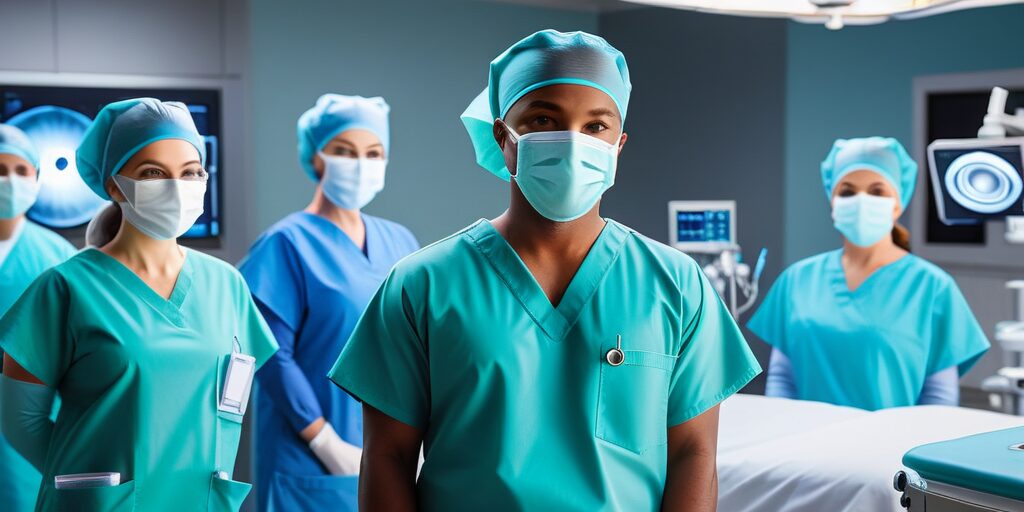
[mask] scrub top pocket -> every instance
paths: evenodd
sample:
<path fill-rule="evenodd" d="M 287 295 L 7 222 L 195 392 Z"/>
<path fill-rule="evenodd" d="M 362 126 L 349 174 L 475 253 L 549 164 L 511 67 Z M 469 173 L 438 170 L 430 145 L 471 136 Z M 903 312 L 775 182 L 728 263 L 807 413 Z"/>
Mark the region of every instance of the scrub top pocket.
<path fill-rule="evenodd" d="M 53 509 L 63 512 L 131 512 L 135 510 L 135 485 L 134 480 L 115 486 L 68 489 L 55 489 L 53 495 Z"/>
<path fill-rule="evenodd" d="M 618 366 L 609 365 L 602 353 L 596 432 L 597 438 L 639 454 L 667 443 L 667 406 L 671 372 L 676 362 L 677 357 L 654 352 L 624 350 L 624 363 Z"/>
<path fill-rule="evenodd" d="M 244 501 L 250 492 L 252 485 L 247 483 L 221 478 L 214 476 L 211 479 L 211 485 L 207 510 L 210 512 L 238 512 Z"/>
<path fill-rule="evenodd" d="M 270 493 L 268 512 L 283 512 L 295 510 L 328 510 L 340 512 L 354 512 L 358 510 L 358 476 L 335 476 L 331 475 L 313 476 L 300 476 L 275 473 Z"/>

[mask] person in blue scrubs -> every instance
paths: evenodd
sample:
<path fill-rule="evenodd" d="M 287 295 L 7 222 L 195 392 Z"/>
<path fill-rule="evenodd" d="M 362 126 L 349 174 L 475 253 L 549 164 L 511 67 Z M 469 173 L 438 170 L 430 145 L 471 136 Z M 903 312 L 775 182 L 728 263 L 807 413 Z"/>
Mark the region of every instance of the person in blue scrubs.
<path fill-rule="evenodd" d="M 843 247 L 799 261 L 781 275 L 750 322 L 749 328 L 772 346 L 766 394 L 876 410 L 884 408 L 931 404 L 958 405 L 958 381 L 987 350 L 990 344 L 953 278 L 935 265 L 910 253 L 909 233 L 896 222 L 911 201 L 917 177 L 917 165 L 899 142 L 892 138 L 873 137 L 837 141 L 820 168 L 826 195 L 831 202 L 834 225 L 843 237 Z"/>
<path fill-rule="evenodd" d="M 336 384 L 361 400 L 366 421 L 360 490 L 360 508 L 373 511 L 666 510 L 713 511 L 717 503 L 716 450 L 719 404 L 761 371 L 736 325 L 693 259 L 600 215 L 600 200 L 615 180 L 619 154 L 628 139 L 623 131 L 631 87 L 624 55 L 603 39 L 588 33 L 545 30 L 524 38 L 491 62 L 488 86 L 462 117 L 483 167 L 508 183 L 509 209 L 494 220 L 483 220 L 399 262 L 371 302 L 329 376 Z M 417 460 L 422 446 L 425 461 L 417 477 Z"/>
<path fill-rule="evenodd" d="M 252 295 L 274 333 L 281 349 L 257 375 L 256 474 L 260 511 L 321 510 L 356 510 L 356 479 L 362 442 L 362 412 L 359 404 L 325 378 L 364 309 L 396 261 L 418 249 L 417 239 L 404 226 L 360 212 L 382 190 L 389 148 L 388 106 L 383 99 L 326 94 L 298 120 L 299 162 L 308 177 L 318 183 L 312 202 L 302 211 L 294 213 L 275 224 L 256 241 L 240 268 L 252 291 Z"/>
<path fill-rule="evenodd" d="M 33 280 L 47 269 L 64 261 L 75 253 L 75 248 L 60 236 L 27 219 L 25 213 L 35 202 L 39 189 L 39 157 L 34 145 L 25 133 L 13 126 L 0 124 L 0 318 L 4 315 Z M 4 504 L 3 510 L 11 512 L 26 512 L 34 509 L 42 475 L 0 435 L 0 503 Z"/>

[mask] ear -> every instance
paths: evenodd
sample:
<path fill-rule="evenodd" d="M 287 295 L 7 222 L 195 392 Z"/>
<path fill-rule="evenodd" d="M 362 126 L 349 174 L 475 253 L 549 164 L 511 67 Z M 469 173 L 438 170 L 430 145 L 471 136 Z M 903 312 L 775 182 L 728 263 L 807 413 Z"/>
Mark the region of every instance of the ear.
<path fill-rule="evenodd" d="M 501 119 L 495 119 L 492 128 L 493 137 L 501 150 L 505 150 L 505 146 L 508 141 L 508 134 L 506 126 Z"/>
<path fill-rule="evenodd" d="M 127 201 L 120 189 L 116 184 L 113 177 L 107 179 L 104 187 L 107 193 L 113 201 L 119 203 Z"/>
<path fill-rule="evenodd" d="M 895 203 L 894 209 L 893 216 L 894 221 L 898 220 L 902 214 L 903 213 L 903 209 L 898 199 Z"/>
<path fill-rule="evenodd" d="M 618 155 L 621 155 L 621 153 L 628 138 L 628 134 L 624 131 L 620 137 L 620 139 L 618 145 Z"/>
<path fill-rule="evenodd" d="M 317 176 L 318 180 L 322 179 L 324 173 L 325 165 L 324 160 L 317 154 L 313 154 L 312 164 L 315 172 Z"/>

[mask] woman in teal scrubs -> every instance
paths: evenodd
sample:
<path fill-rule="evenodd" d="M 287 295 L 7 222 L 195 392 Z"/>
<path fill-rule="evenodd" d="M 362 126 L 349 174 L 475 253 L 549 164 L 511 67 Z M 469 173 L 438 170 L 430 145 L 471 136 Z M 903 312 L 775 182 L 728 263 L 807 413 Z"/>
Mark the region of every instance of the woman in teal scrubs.
<path fill-rule="evenodd" d="M 4 314 L 33 280 L 45 270 L 69 258 L 75 251 L 74 247 L 58 235 L 26 219 L 25 213 L 34 203 L 39 190 L 39 160 L 37 151 L 28 136 L 14 126 L 0 124 L 0 317 Z M 39 472 L 27 461 L 0 435 L 0 502 L 8 512 L 26 512 L 34 508 L 41 478 Z"/>
<path fill-rule="evenodd" d="M 694 260 L 600 215 L 600 198 L 614 180 L 618 154 L 627 139 L 622 130 L 631 86 L 623 54 L 595 35 L 544 30 L 521 40 L 492 62 L 488 89 L 463 115 L 481 165 L 510 183 L 510 208 L 495 220 L 483 220 L 400 261 L 369 305 L 329 377 L 364 404 L 364 442 L 359 503 L 364 510 L 657 510 L 714 510 L 716 502 L 715 460 L 719 402 L 745 385 L 760 370 L 740 332 Z M 417 456 L 422 445 L 426 459 L 417 479 Z"/>
<path fill-rule="evenodd" d="M 938 267 L 909 253 L 909 233 L 895 222 L 910 203 L 917 177 L 917 166 L 899 142 L 890 138 L 875 137 L 837 141 L 820 168 L 826 195 L 831 201 L 835 228 L 843 235 L 843 247 L 796 263 L 781 275 L 748 325 L 750 329 L 773 347 L 768 376 L 767 395 L 820 401 L 872 410 L 893 407 L 934 404 L 958 405 L 958 380 L 986 351 L 990 344 L 953 279 Z"/>
<path fill-rule="evenodd" d="M 246 387 L 255 371 L 277 348 L 240 275 L 228 264 L 178 245 L 175 239 L 186 231 L 201 213 L 206 188 L 205 147 L 185 105 L 145 98 L 114 103 L 101 110 L 75 155 L 79 171 L 94 193 L 117 201 L 123 218 L 115 236 L 97 249 L 87 249 L 39 276 L 0 321 L 0 346 L 5 350 L 2 430 L 16 448 L 44 474 L 35 509 L 43 511 L 237 511 L 251 486 L 231 479 L 243 418 Z M 56 487 L 55 478 L 86 473 L 112 473 L 116 476 L 76 488 Z M 63 402 L 55 422 L 47 417 L 56 391 Z"/>

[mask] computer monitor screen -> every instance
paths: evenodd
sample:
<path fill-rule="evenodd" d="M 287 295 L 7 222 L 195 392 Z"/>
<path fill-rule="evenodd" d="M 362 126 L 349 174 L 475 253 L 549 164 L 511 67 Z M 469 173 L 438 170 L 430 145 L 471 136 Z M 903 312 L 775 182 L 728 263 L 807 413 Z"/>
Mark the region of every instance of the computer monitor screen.
<path fill-rule="evenodd" d="M 185 238 L 217 238 L 221 233 L 221 108 L 219 91 L 202 89 L 113 88 L 9 85 L 0 84 L 0 121 L 21 128 L 34 142 L 40 155 L 40 192 L 36 202 L 27 214 L 30 219 L 48 227 L 60 230 L 80 229 L 107 203 L 86 186 L 79 175 L 75 159 L 75 150 L 95 116 L 105 104 L 129 98 L 152 97 L 167 101 L 179 101 L 187 105 L 199 132 L 205 139 L 207 154 L 206 168 L 209 179 L 203 214 L 185 234 Z"/>
<path fill-rule="evenodd" d="M 669 203 L 670 244 L 681 250 L 699 252 L 716 252 L 730 248 L 735 245 L 736 227 L 735 228 L 736 206 L 734 201 L 673 201 Z"/>

